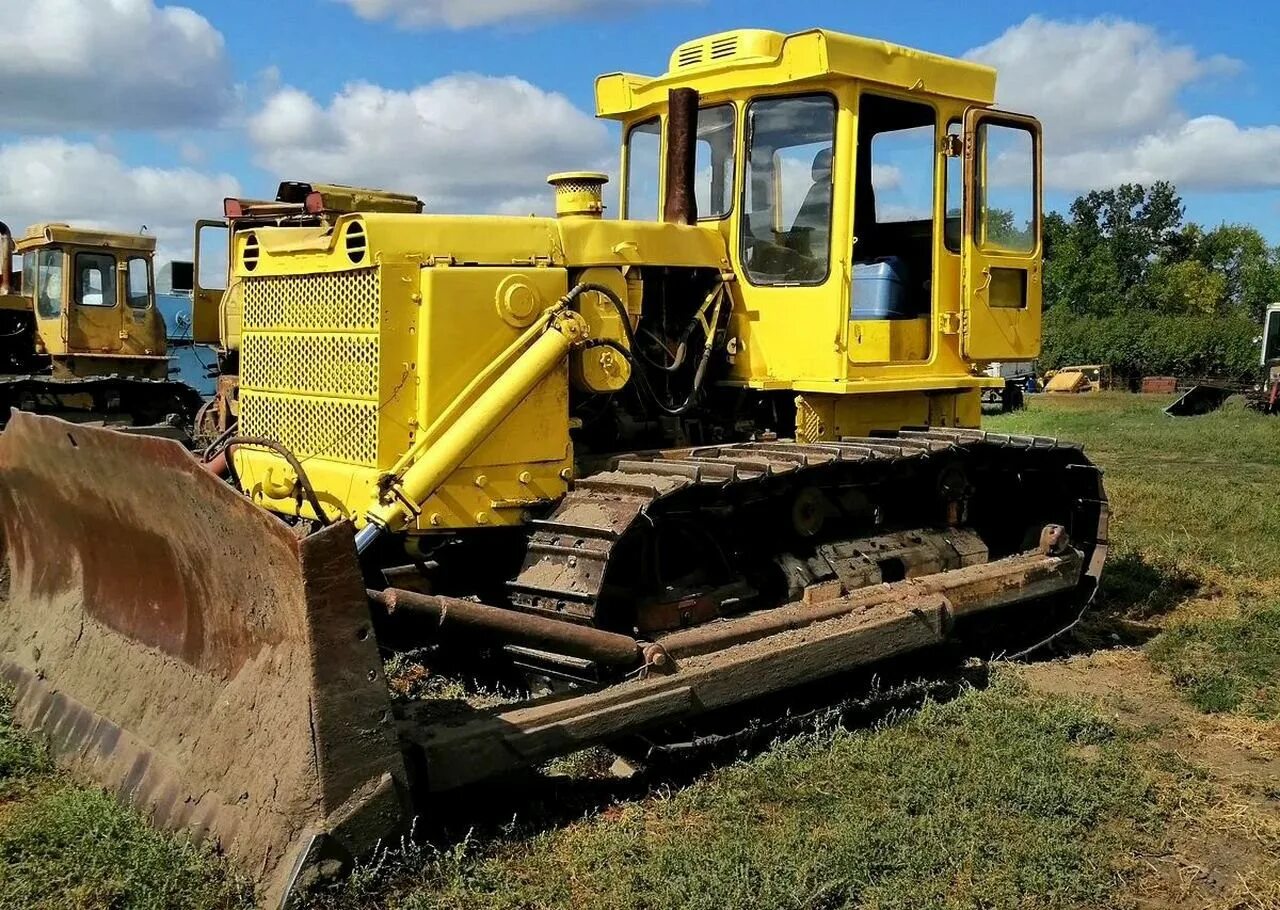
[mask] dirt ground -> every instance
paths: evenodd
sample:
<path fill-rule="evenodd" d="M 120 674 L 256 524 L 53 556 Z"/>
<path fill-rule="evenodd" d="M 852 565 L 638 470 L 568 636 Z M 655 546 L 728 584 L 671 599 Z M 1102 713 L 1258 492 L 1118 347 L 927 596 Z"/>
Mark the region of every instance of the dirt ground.
<path fill-rule="evenodd" d="M 1094 699 L 1121 727 L 1149 736 L 1140 746 L 1152 753 L 1150 765 L 1158 770 L 1159 786 L 1178 808 L 1163 835 L 1164 851 L 1141 858 L 1151 871 L 1137 880 L 1132 896 L 1139 908 L 1189 910 L 1280 907 L 1280 739 L 1280 728 L 1235 715 L 1203 714 L 1180 699 L 1166 678 L 1155 671 L 1142 652 L 1128 647 L 1031 665 L 1023 673 L 1036 691 Z"/>

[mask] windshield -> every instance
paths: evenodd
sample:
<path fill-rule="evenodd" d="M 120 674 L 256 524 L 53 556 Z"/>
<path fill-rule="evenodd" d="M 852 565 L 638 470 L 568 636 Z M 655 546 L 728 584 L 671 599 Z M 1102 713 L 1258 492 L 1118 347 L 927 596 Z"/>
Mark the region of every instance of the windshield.
<path fill-rule="evenodd" d="M 825 94 L 757 100 L 748 109 L 747 173 L 744 190 L 743 260 L 753 284 L 818 284 L 824 282 L 829 270 L 832 201 L 833 197 L 832 160 L 835 132 L 835 102 Z"/>
<path fill-rule="evenodd" d="M 62 272 L 63 254 L 60 248 L 45 248 L 37 252 L 37 272 L 35 280 L 35 297 L 38 316 L 45 319 L 58 317 L 61 313 L 63 290 Z"/>

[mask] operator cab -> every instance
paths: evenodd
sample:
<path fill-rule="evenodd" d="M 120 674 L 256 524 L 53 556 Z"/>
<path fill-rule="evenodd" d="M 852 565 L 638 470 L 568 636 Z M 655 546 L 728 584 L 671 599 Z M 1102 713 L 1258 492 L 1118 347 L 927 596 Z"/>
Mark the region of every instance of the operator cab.
<path fill-rule="evenodd" d="M 22 292 L 31 299 L 38 352 L 51 358 L 56 374 L 99 375 L 108 372 L 162 379 L 168 376 L 164 323 L 155 306 L 153 257 L 156 243 L 153 237 L 78 229 L 61 224 L 34 225 L 16 245 L 22 259 Z"/>
<path fill-rule="evenodd" d="M 818 30 L 790 35 L 744 29 L 681 44 L 661 77 L 609 74 L 597 82 L 597 112 L 623 122 L 621 217 L 657 221 L 670 178 L 665 162 L 668 92 L 689 88 L 699 92 L 694 190 L 697 224 L 721 231 L 739 283 L 742 307 L 734 313 L 745 354 L 736 371 L 750 385 L 768 385 L 772 376 L 804 377 L 791 388 L 845 393 L 869 378 L 897 379 L 927 363 L 942 375 L 961 377 L 982 361 L 1029 359 L 1038 354 L 1040 333 L 1040 129 L 1035 120 L 994 110 L 995 73 L 988 68 L 878 41 Z M 833 346 L 802 345 L 798 327 L 823 323 Z"/>

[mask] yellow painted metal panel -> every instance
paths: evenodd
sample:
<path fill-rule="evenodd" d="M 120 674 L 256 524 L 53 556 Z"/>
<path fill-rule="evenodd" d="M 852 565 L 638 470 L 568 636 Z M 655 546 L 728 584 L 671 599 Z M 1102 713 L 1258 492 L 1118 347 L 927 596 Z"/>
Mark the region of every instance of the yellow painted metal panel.
<path fill-rule="evenodd" d="M 953 59 L 887 42 L 824 30 L 814 30 L 787 35 L 757 30 L 718 33 L 682 45 L 674 51 L 668 72 L 656 77 L 619 73 L 602 76 L 596 82 L 596 103 L 598 115 L 628 121 L 640 116 L 651 116 L 664 106 L 669 88 L 688 86 L 707 96 L 750 90 L 784 87 L 795 90 L 822 80 L 829 84 L 852 79 L 894 88 L 958 99 L 989 106 L 995 98 L 995 71 L 981 64 Z"/>

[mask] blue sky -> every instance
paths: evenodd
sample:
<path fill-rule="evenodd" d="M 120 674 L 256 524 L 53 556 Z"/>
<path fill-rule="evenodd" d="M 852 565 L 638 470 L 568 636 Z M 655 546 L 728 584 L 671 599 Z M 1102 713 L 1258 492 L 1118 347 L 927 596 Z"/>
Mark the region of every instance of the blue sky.
<path fill-rule="evenodd" d="M 1251 221 L 1280 244 L 1280 60 L 1274 49 L 1280 16 L 1261 0 L 1223 2 L 995 4 L 810 2 L 797 4 L 677 0 L 204 0 L 4 0 L 8 33 L 0 39 L 0 73 L 10 110 L 0 134 L 0 216 L 18 227 L 26 220 L 61 218 L 131 227 L 146 222 L 178 256 L 194 217 L 217 214 L 223 194 L 270 195 L 281 176 L 389 185 L 422 194 L 431 210 L 522 211 L 545 204 L 544 173 L 563 167 L 612 165 L 617 133 L 591 121 L 593 78 L 606 71 L 661 72 L 674 45 L 702 34 L 743 26 L 793 31 L 820 25 L 956 56 L 971 54 L 999 66 L 1001 104 L 1038 115 L 1046 123 L 1048 205 L 1061 207 L 1080 191 L 1126 179 L 1175 179 L 1194 221 Z"/>

